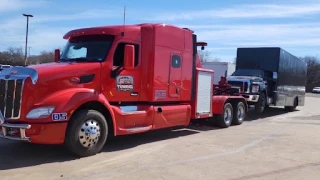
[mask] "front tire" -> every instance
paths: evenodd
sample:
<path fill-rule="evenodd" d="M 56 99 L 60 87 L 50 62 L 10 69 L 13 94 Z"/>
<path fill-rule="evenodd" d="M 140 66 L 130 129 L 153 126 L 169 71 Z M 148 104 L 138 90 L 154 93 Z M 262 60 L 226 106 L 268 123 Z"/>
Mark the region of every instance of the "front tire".
<path fill-rule="evenodd" d="M 70 120 L 67 130 L 66 134 L 65 143 L 66 147 L 74 154 L 80 157 L 85 157 L 94 155 L 100 152 L 104 146 L 108 136 L 108 126 L 107 121 L 103 115 L 99 112 L 95 110 L 91 110 L 81 109 L 74 114 Z"/>
<path fill-rule="evenodd" d="M 255 111 L 256 113 L 260 113 L 264 112 L 266 105 L 266 97 L 264 93 L 262 92 L 261 92 L 258 102 L 255 103 Z"/>
<path fill-rule="evenodd" d="M 233 118 L 233 108 L 231 104 L 229 103 L 225 103 L 223 111 L 223 114 L 219 115 L 217 115 L 217 121 L 220 127 L 225 128 L 229 127 L 231 125 Z"/>

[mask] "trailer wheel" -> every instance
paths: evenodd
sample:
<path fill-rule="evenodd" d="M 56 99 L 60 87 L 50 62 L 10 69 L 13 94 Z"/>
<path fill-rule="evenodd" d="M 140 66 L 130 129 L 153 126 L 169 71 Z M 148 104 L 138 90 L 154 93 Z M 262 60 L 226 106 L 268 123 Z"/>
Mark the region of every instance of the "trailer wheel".
<path fill-rule="evenodd" d="M 292 111 L 296 110 L 296 108 L 298 105 L 298 98 L 296 97 L 294 101 L 294 102 L 293 106 L 285 106 L 285 110 L 289 112 L 294 112 Z"/>
<path fill-rule="evenodd" d="M 108 125 L 106 120 L 104 116 L 99 112 L 95 110 L 91 110 L 81 109 L 74 114 L 70 120 L 67 130 L 66 134 L 65 143 L 66 147 L 74 154 L 80 157 L 85 157 L 94 155 L 100 152 L 105 144 L 108 134 Z"/>
<path fill-rule="evenodd" d="M 229 103 L 227 103 L 224 105 L 223 114 L 217 115 L 217 121 L 220 127 L 225 128 L 229 127 L 231 125 L 233 118 L 233 108 L 231 104 Z"/>
<path fill-rule="evenodd" d="M 245 105 L 241 100 L 236 106 L 234 112 L 232 124 L 238 125 L 242 124 L 245 118 L 246 114 L 246 109 Z"/>
<path fill-rule="evenodd" d="M 264 93 L 262 92 L 259 98 L 258 102 L 255 103 L 255 112 L 260 113 L 262 113 L 264 110 L 266 106 L 266 97 Z"/>

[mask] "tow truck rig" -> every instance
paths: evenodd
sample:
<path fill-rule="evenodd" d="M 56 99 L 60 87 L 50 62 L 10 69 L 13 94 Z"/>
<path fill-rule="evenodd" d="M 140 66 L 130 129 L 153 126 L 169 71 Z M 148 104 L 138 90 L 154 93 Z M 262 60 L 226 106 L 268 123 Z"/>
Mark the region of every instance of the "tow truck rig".
<path fill-rule="evenodd" d="M 85 28 L 73 30 L 65 34 L 64 38 L 68 41 L 62 53 L 57 48 L 54 62 L 23 67 L 13 67 L 5 69 L 0 73 L 0 137 L 2 138 L 40 144 L 64 144 L 74 154 L 81 157 L 89 156 L 99 153 L 110 137 L 140 133 L 165 128 L 181 126 L 188 126 L 191 120 L 206 119 L 216 122 L 223 128 L 227 128 L 232 124 L 239 125 L 243 123 L 247 110 L 247 104 L 245 99 L 239 95 L 237 89 L 233 89 L 221 81 L 219 87 L 213 84 L 214 71 L 202 68 L 197 52 L 197 46 L 205 47 L 206 43 L 197 42 L 197 36 L 190 29 L 163 24 L 137 24 L 135 25 L 120 25 Z"/>

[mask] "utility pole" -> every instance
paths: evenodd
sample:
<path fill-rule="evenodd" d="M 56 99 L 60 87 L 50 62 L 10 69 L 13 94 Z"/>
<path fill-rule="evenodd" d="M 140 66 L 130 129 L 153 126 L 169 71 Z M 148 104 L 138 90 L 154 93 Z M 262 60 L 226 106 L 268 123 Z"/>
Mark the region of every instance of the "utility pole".
<path fill-rule="evenodd" d="M 28 49 L 29 47 L 28 57 L 30 57 L 30 51 L 31 47 L 29 45 Z"/>
<path fill-rule="evenodd" d="M 33 15 L 29 14 L 21 14 L 27 18 L 27 21 L 26 34 L 25 49 L 25 67 L 27 64 L 27 49 L 28 45 L 27 47 L 28 39 L 28 31 L 29 21 L 29 17 L 33 17 Z"/>

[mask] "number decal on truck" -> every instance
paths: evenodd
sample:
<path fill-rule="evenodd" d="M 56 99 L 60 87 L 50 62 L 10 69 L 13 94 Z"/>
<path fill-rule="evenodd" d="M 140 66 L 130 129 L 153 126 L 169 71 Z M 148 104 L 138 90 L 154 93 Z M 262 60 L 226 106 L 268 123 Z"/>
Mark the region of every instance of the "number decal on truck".
<path fill-rule="evenodd" d="M 53 113 L 52 116 L 52 120 L 56 121 L 63 120 L 67 120 L 67 113 Z"/>

